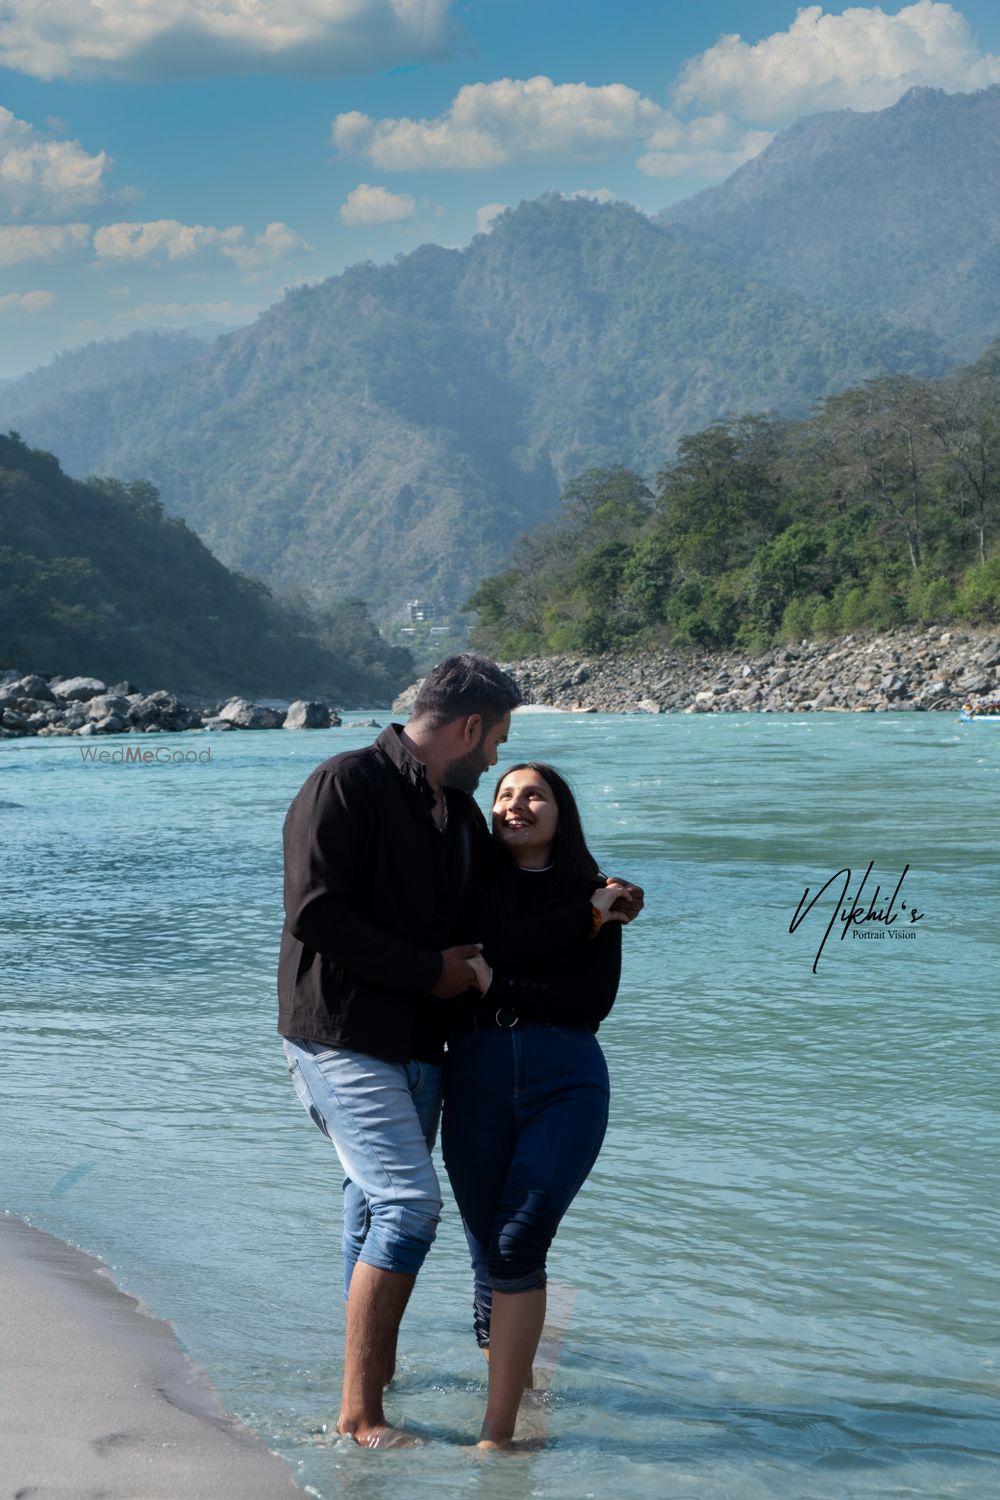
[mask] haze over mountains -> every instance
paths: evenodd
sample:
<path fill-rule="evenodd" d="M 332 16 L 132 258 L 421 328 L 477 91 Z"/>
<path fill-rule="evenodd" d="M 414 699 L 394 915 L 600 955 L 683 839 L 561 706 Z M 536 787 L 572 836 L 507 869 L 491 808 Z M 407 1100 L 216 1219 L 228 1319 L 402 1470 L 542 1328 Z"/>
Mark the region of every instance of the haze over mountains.
<path fill-rule="evenodd" d="M 709 252 L 755 276 L 799 293 L 821 308 L 835 308 L 848 315 L 876 314 L 900 326 L 927 329 L 939 335 L 953 360 L 973 360 L 1000 331 L 1000 84 L 971 94 L 949 94 L 937 89 L 911 88 L 892 108 L 868 114 L 845 110 L 806 116 L 778 135 L 765 151 L 736 171 L 726 182 L 664 210 L 660 221 L 693 234 Z"/>
<path fill-rule="evenodd" d="M 1000 330 L 996 293 L 1000 87 L 970 96 L 915 89 L 891 109 L 868 115 L 845 111 L 799 121 L 724 184 L 653 221 L 628 206 L 550 196 L 519 206 L 463 251 L 426 246 L 385 266 L 360 265 L 322 283 L 294 290 L 253 324 L 210 345 L 111 344 L 88 355 L 87 381 L 69 356 L 61 387 L 56 364 L 0 390 L 0 424 L 55 452 L 69 473 L 149 478 L 170 513 L 182 515 L 223 562 L 321 603 L 358 593 L 384 614 L 415 593 L 454 607 L 503 563 L 512 540 L 553 511 L 563 483 L 587 467 L 621 464 L 653 474 L 683 435 L 726 415 L 753 410 L 802 416 L 813 400 L 886 370 L 933 375 L 984 347 Z"/>

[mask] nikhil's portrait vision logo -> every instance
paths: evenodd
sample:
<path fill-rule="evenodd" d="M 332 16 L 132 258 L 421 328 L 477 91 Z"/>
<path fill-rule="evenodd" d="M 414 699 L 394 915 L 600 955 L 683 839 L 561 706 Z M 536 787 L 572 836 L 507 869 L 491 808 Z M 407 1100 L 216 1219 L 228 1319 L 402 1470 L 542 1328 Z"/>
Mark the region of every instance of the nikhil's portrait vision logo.
<path fill-rule="evenodd" d="M 851 941 L 913 941 L 925 916 L 913 902 L 902 899 L 902 887 L 910 865 L 905 865 L 888 900 L 883 896 L 881 884 L 870 884 L 874 864 L 870 861 L 853 898 L 848 895 L 853 877 L 851 868 L 846 867 L 834 873 L 813 894 L 811 886 L 806 887 L 789 925 L 789 933 L 795 933 L 826 895 L 832 903 L 832 911 L 819 943 L 812 966 L 812 973 L 818 973 L 818 965 L 828 939 L 839 921 L 841 925 L 840 937 L 843 941 L 850 933 Z M 828 906 L 826 902 L 820 908 L 814 925 L 818 929 Z"/>

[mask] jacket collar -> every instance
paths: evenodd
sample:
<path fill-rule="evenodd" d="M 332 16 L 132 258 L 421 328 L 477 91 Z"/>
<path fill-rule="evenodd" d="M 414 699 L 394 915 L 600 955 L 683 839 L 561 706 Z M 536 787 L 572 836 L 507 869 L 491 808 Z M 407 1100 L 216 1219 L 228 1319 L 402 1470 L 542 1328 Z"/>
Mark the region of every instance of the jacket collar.
<path fill-rule="evenodd" d="M 420 790 L 433 801 L 433 794 L 427 779 L 426 767 L 412 755 L 403 742 L 401 736 L 404 726 L 396 723 L 392 723 L 376 738 L 375 745 L 403 777 L 407 782 Z"/>

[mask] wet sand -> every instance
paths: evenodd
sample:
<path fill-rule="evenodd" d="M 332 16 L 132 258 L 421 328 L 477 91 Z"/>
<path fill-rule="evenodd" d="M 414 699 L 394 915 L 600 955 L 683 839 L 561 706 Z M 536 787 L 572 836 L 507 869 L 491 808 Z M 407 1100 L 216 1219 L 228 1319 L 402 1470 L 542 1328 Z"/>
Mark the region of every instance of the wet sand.
<path fill-rule="evenodd" d="M 8 1214 L 0 1216 L 0 1500 L 33 1497 L 44 1500 L 277 1500 L 302 1494 L 287 1464 L 271 1452 L 253 1432 L 225 1413 L 209 1380 L 182 1352 L 170 1323 L 148 1316 L 137 1299 L 120 1291 L 100 1261 Z"/>

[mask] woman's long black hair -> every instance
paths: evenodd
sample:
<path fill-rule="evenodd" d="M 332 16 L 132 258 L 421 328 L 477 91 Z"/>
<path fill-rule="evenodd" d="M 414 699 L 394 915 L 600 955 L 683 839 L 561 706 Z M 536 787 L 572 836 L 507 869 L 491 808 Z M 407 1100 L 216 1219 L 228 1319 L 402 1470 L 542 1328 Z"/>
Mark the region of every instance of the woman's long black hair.
<path fill-rule="evenodd" d="M 571 884 L 578 881 L 589 881 L 592 888 L 601 878 L 598 866 L 586 843 L 581 818 L 573 792 L 563 777 L 550 764 L 539 762 L 525 762 L 505 767 L 495 787 L 491 807 L 495 806 L 502 783 L 511 772 L 529 769 L 542 778 L 551 789 L 557 806 L 558 819 L 552 854 L 555 877 L 559 884 Z"/>

